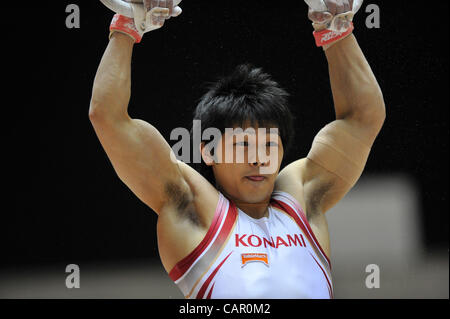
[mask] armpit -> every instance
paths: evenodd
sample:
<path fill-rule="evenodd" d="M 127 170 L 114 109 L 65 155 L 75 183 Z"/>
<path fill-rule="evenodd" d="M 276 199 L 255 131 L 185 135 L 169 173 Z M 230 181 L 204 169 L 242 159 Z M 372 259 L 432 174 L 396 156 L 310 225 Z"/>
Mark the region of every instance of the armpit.
<path fill-rule="evenodd" d="M 200 220 L 196 212 L 192 194 L 189 190 L 189 186 L 184 187 L 172 182 L 168 182 L 165 187 L 165 193 L 168 198 L 168 205 L 172 206 L 176 210 L 179 217 L 186 218 L 191 221 L 195 225 L 200 225 Z"/>
<path fill-rule="evenodd" d="M 332 189 L 334 184 L 332 182 L 328 182 L 323 184 L 322 184 L 317 188 L 313 191 L 309 193 L 308 199 L 306 202 L 306 207 L 307 215 L 308 219 L 318 214 L 321 216 L 322 212 L 321 208 L 323 207 L 322 202 L 325 197 L 325 193 L 326 194 Z"/>

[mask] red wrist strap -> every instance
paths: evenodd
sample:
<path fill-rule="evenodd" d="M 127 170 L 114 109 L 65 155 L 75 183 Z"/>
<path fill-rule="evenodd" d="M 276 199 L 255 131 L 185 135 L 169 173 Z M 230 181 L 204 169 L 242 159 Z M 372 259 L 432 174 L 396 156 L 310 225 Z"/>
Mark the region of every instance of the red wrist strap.
<path fill-rule="evenodd" d="M 339 32 L 333 31 L 327 29 L 319 31 L 314 31 L 313 33 L 316 43 L 317 46 L 319 47 L 330 44 L 346 36 L 352 32 L 354 28 L 354 26 L 352 22 L 350 22 L 350 25 L 349 29 L 343 32 Z"/>
<path fill-rule="evenodd" d="M 117 31 L 125 33 L 129 35 L 133 38 L 135 39 L 135 43 L 140 43 L 142 38 L 142 37 L 137 30 L 133 19 L 119 14 L 115 14 L 110 25 L 110 31 L 111 33 L 115 31 Z"/>

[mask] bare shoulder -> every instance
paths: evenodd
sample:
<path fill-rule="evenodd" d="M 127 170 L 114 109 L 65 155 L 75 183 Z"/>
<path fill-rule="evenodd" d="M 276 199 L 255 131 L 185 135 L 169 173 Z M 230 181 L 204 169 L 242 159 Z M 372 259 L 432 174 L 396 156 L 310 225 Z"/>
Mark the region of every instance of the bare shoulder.
<path fill-rule="evenodd" d="M 306 159 L 300 159 L 291 163 L 281 170 L 275 182 L 274 191 L 283 191 L 289 194 L 295 198 L 300 204 L 302 208 L 308 216 L 304 194 L 304 190 L 302 176 L 304 169 Z"/>
<path fill-rule="evenodd" d="M 317 168 L 313 162 L 306 158 L 302 158 L 293 162 L 285 167 L 279 174 L 276 181 L 274 190 L 284 191 L 294 197 L 300 204 L 305 214 L 312 229 L 322 248 L 328 257 L 330 256 L 330 247 L 328 226 L 325 214 L 321 211 L 319 203 L 324 192 L 326 192 L 326 185 L 321 191 L 320 189 L 312 191 L 307 182 L 311 179 L 311 176 L 318 173 L 316 170 L 321 170 Z"/>
<path fill-rule="evenodd" d="M 304 209 L 306 209 L 308 218 L 317 213 L 324 213 L 337 202 L 334 189 L 344 189 L 343 181 L 339 179 L 336 175 L 328 171 L 308 158 L 303 158 L 293 162 L 284 168 L 280 173 L 277 179 L 277 185 L 296 198 L 302 204 Z"/>
<path fill-rule="evenodd" d="M 184 180 L 189 185 L 190 194 L 180 194 L 177 188 L 168 189 L 169 196 L 174 197 L 170 204 L 164 207 L 158 218 L 157 228 L 158 244 L 159 251 L 162 262 L 167 272 L 171 270 L 175 264 L 186 256 L 198 246 L 205 236 L 212 222 L 219 199 L 219 193 L 204 177 L 191 167 L 179 160 L 178 165 Z"/>
<path fill-rule="evenodd" d="M 279 174 L 276 181 L 274 190 L 284 191 L 294 197 L 300 204 L 308 219 L 310 220 L 321 212 L 319 203 L 323 193 L 326 192 L 326 185 L 324 185 L 323 189 L 319 189 L 311 191 L 311 186 L 308 182 L 312 180 L 312 176 L 316 176 L 318 172 L 316 170 L 317 168 L 314 163 L 307 158 L 303 158 L 293 162 L 285 167 Z"/>

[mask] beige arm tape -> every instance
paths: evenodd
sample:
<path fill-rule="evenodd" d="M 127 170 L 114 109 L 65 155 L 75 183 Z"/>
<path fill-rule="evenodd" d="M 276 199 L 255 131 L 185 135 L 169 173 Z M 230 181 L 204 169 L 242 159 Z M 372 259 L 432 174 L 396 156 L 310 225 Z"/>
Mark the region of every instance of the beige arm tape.
<path fill-rule="evenodd" d="M 334 121 L 323 128 L 315 137 L 310 151 L 307 157 L 314 162 L 329 171 L 333 173 L 352 186 L 356 183 L 362 173 L 368 158 L 371 148 L 354 136 L 338 121 Z"/>

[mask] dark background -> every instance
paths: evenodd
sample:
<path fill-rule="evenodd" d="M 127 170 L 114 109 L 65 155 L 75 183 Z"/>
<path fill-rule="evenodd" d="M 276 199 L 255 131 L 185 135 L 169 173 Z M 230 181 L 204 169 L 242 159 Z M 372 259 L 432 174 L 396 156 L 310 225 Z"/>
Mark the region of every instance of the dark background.
<path fill-rule="evenodd" d="M 3 35 L 3 75 L 6 83 L 3 87 L 2 127 L 4 131 L 3 156 L 3 206 L 0 224 L 2 250 L 0 267 L 83 261 L 145 258 L 159 258 L 156 239 L 156 215 L 133 195 L 115 174 L 89 122 L 88 113 L 92 85 L 96 70 L 108 41 L 108 27 L 113 14 L 98 1 L 79 1 L 50 4 L 26 3 L 7 4 L 13 9 L 1 20 Z M 163 29 L 146 34 L 142 43 L 135 46 L 132 68 L 132 97 L 129 108 L 130 116 L 151 122 L 167 140 L 174 127 L 191 127 L 193 110 L 204 89 L 204 83 L 229 72 L 240 63 L 249 62 L 264 69 L 292 95 L 290 100 L 297 124 L 295 148 L 285 163 L 305 156 L 315 135 L 324 125 L 333 120 L 334 113 L 325 56 L 314 44 L 306 4 L 302 1 L 202 1 L 186 0 L 182 3 L 183 15 L 166 23 Z M 355 34 L 383 90 L 387 111 L 386 123 L 374 146 L 364 175 L 404 173 L 412 177 L 418 187 L 426 251 L 431 252 L 448 248 L 448 1 L 433 2 L 433 7 L 426 7 L 419 1 L 372 1 L 365 1 L 355 20 Z M 367 29 L 365 7 L 371 3 L 379 4 L 381 11 L 381 29 Z M 81 29 L 67 29 L 65 7 L 71 3 L 79 4 L 81 12 Z"/>

